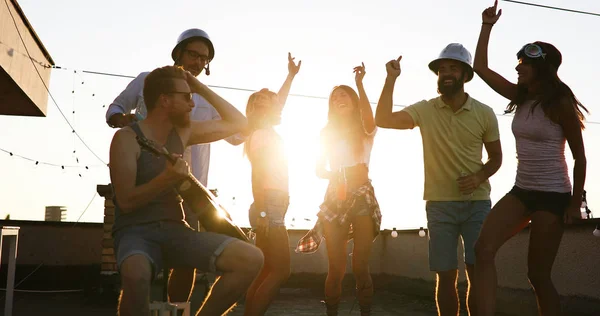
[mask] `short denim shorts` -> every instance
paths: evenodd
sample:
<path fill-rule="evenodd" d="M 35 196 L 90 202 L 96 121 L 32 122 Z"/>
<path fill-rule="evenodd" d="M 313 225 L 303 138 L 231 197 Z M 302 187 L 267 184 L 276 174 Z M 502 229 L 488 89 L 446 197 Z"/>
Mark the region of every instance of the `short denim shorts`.
<path fill-rule="evenodd" d="M 197 232 L 184 222 L 162 221 L 125 227 L 113 233 L 117 264 L 119 269 L 125 259 L 132 255 L 141 254 L 147 257 L 153 267 L 153 278 L 165 267 L 169 268 L 192 267 L 205 272 L 218 272 L 215 264 L 217 259 L 229 244 L 237 239 L 225 235 L 208 232 Z"/>
<path fill-rule="evenodd" d="M 265 192 L 265 209 L 262 210 L 256 207 L 254 203 L 250 206 L 249 217 L 250 224 L 252 228 L 256 228 L 257 222 L 260 217 L 260 213 L 264 211 L 269 221 L 269 227 L 285 227 L 285 216 L 287 212 L 289 204 L 289 196 L 287 192 L 267 189 Z"/>

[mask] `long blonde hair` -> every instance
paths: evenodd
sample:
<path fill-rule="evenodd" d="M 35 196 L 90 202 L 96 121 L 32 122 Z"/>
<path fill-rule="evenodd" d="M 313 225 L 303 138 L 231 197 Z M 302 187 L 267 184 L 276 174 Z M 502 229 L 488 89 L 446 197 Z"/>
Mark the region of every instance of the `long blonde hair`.
<path fill-rule="evenodd" d="M 244 155 L 248 157 L 248 151 L 250 147 L 251 138 L 255 131 L 259 129 L 268 127 L 273 126 L 269 111 L 263 112 L 256 111 L 255 104 L 254 104 L 256 100 L 259 95 L 267 95 L 275 103 L 278 99 L 278 95 L 274 92 L 271 91 L 266 88 L 264 88 L 259 91 L 255 92 L 249 97 L 246 108 L 246 115 L 248 122 L 248 127 L 250 131 L 248 135 L 244 144 Z M 279 104 L 272 104 L 273 108 Z"/>

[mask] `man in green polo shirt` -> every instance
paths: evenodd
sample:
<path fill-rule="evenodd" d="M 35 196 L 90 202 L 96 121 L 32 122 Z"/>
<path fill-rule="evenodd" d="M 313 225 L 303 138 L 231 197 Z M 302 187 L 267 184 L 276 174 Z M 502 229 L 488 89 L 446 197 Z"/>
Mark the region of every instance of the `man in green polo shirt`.
<path fill-rule="evenodd" d="M 473 78 L 470 53 L 461 44 L 451 43 L 428 66 L 438 77 L 438 89 L 439 97 L 418 102 L 398 112 L 392 112 L 394 84 L 401 72 L 400 65 L 401 57 L 386 64 L 387 77 L 376 111 L 376 125 L 382 128 L 411 129 L 418 126 L 422 136 L 425 180 L 424 189 L 429 236 L 429 269 L 437 273 L 436 298 L 439 315 L 458 315 L 459 301 L 456 286 L 458 271 L 457 249 L 459 237 L 462 237 L 468 283 L 467 305 L 469 311 L 474 311 L 471 287 L 475 264 L 474 245 L 484 220 L 491 208 L 489 178 L 501 167 L 502 157 L 497 118 L 490 107 L 474 99 L 464 91 L 464 84 Z M 489 157 L 486 163 L 482 163 L 482 150 L 484 146 Z"/>

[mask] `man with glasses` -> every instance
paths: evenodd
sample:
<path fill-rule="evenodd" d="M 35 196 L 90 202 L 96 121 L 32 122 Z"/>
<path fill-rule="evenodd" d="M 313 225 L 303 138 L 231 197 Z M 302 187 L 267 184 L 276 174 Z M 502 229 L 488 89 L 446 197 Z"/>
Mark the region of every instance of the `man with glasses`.
<path fill-rule="evenodd" d="M 177 43 L 173 49 L 171 55 L 175 65 L 181 67 L 196 77 L 205 69 L 206 75 L 210 75 L 209 64 L 215 56 L 214 46 L 207 33 L 203 30 L 194 28 L 184 31 L 178 38 Z M 143 93 L 145 79 L 150 72 L 143 72 L 130 82 L 126 88 L 113 102 L 109 107 L 106 114 L 106 119 L 109 126 L 116 128 L 124 127 L 146 118 L 147 111 Z M 195 269 L 174 269 L 169 280 L 169 297 L 172 302 L 183 302 L 188 301 L 192 291 L 195 278 Z M 184 157 L 191 167 L 192 174 L 206 187 L 210 158 L 210 144 L 199 144 L 186 149 Z M 218 120 L 222 118 L 211 104 L 199 94 L 192 94 L 194 105 L 190 119 L 197 121 Z M 196 215 L 183 203 L 187 222 L 194 228 L 198 229 L 198 221 Z M 233 145 L 243 144 L 244 139 L 239 133 L 224 139 Z"/>
<path fill-rule="evenodd" d="M 189 175 L 189 165 L 180 157 L 187 146 L 215 141 L 246 129 L 247 120 L 237 109 L 196 79 L 193 75 L 175 66 L 167 66 L 156 69 L 146 76 L 143 93 L 148 113 L 147 118 L 117 131 L 112 140 L 110 150 L 110 175 L 114 190 L 115 218 L 113 229 L 117 263 L 121 277 L 122 294 L 119 303 L 118 315 L 150 315 L 149 304 L 151 281 L 164 266 L 198 269 L 215 273 L 220 275 L 197 314 L 211 316 L 224 314 L 241 298 L 262 268 L 263 256 L 259 249 L 248 243 L 229 236 L 208 232 L 197 232 L 190 228 L 184 220 L 182 201 L 174 187 Z M 192 92 L 200 95 L 211 103 L 223 120 L 203 121 L 190 120 L 190 113 L 195 106 L 192 100 Z M 137 136 L 146 138 L 167 148 L 177 160 L 174 164 L 168 163 L 165 157 L 156 157 L 153 153 L 141 149 L 136 140 Z"/>

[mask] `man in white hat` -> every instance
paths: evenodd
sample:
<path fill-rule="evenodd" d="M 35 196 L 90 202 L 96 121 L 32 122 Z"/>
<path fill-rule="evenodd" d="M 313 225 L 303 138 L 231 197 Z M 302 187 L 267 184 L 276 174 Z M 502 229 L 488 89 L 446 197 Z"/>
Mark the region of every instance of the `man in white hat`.
<path fill-rule="evenodd" d="M 204 70 L 206 75 L 210 75 L 209 65 L 215 55 L 214 45 L 206 32 L 200 29 L 193 28 L 185 31 L 178 37 L 177 42 L 171 53 L 174 64 L 182 67 L 196 77 Z M 144 81 L 150 72 L 143 72 L 130 82 L 126 88 L 113 102 L 109 107 L 106 114 L 107 124 L 112 127 L 121 128 L 146 118 L 147 112 L 143 94 Z M 187 148 L 184 154 L 184 158 L 190 166 L 191 173 L 206 187 L 210 158 L 210 144 L 199 144 Z M 169 282 L 169 297 L 172 302 L 183 302 L 189 299 L 193 286 L 195 275 L 195 269 L 174 269 Z M 222 119 L 214 107 L 198 94 L 194 93 L 192 98 L 195 105 L 192 111 L 191 120 L 197 121 L 216 120 Z M 194 229 L 198 229 L 198 220 L 188 207 L 184 207 L 186 220 Z M 240 133 L 224 139 L 235 146 L 243 143 L 244 139 Z"/>
<path fill-rule="evenodd" d="M 382 128 L 409 129 L 419 126 L 422 137 L 425 176 L 424 189 L 429 236 L 429 269 L 437 273 L 436 292 L 436 301 L 439 315 L 458 315 L 459 303 L 457 290 L 458 262 L 457 253 L 458 239 L 462 237 L 468 285 L 467 306 L 469 311 L 474 311 L 471 284 L 474 274 L 474 245 L 484 220 L 491 209 L 489 178 L 501 167 L 502 155 L 497 118 L 490 107 L 474 99 L 464 91 L 464 84 L 473 78 L 471 55 L 461 44 L 451 43 L 428 66 L 438 77 L 438 97 L 418 102 L 397 112 L 392 112 L 394 85 L 401 72 L 400 65 L 401 57 L 386 63 L 387 77 L 376 111 L 376 125 Z M 482 146 L 487 150 L 488 162 L 482 162 Z"/>

